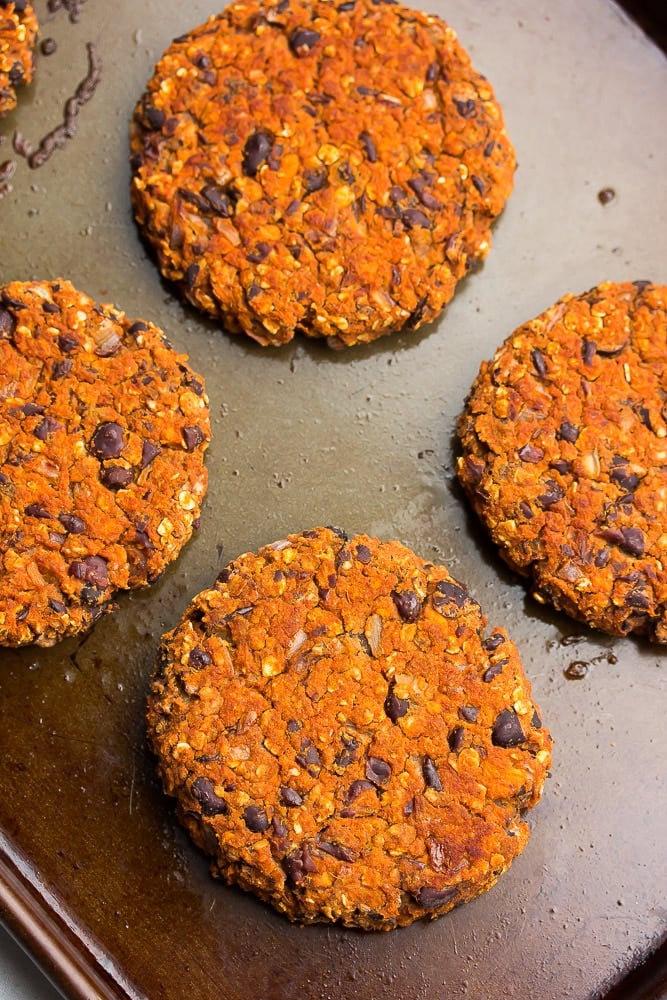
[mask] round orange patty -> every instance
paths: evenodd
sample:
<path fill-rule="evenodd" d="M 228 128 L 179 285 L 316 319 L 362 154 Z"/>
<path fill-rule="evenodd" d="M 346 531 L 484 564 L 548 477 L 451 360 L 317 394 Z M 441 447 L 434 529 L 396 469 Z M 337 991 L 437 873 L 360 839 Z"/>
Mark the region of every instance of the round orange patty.
<path fill-rule="evenodd" d="M 366 929 L 388 929 L 442 913 L 490 888 L 526 845 L 530 830 L 522 815 L 539 800 L 550 762 L 551 739 L 543 727 L 516 649 L 502 629 L 488 631 L 478 603 L 441 567 L 422 560 L 402 545 L 362 535 L 349 539 L 336 529 L 320 528 L 293 535 L 235 560 L 220 575 L 214 587 L 197 596 L 176 628 L 164 637 L 148 704 L 148 728 L 165 791 L 177 798 L 179 816 L 200 848 L 212 857 L 212 873 L 257 894 L 295 921 L 331 920 Z"/>
<path fill-rule="evenodd" d="M 514 332 L 479 372 L 457 426 L 463 451 L 457 470 L 474 507 L 509 565 L 531 578 L 536 599 L 550 602 L 582 622 L 616 635 L 638 633 L 663 644 L 667 637 L 667 287 L 644 282 L 605 283 L 580 296 L 569 295 Z"/>
<path fill-rule="evenodd" d="M 489 251 L 490 227 L 512 189 L 515 160 L 491 86 L 472 66 L 453 29 L 440 20 L 399 4 L 357 0 L 335 4 L 327 0 L 241 0 L 174 42 L 161 59 L 136 110 L 131 131 L 134 211 L 141 229 L 155 251 L 163 274 L 177 283 L 185 298 L 236 332 L 244 332 L 263 344 L 285 344 L 298 331 L 310 337 L 327 337 L 332 347 L 370 341 L 405 326 L 416 327 L 436 317 L 453 295 L 457 281 Z"/>
<path fill-rule="evenodd" d="M 33 71 L 33 49 L 37 39 L 38 23 L 31 3 L 21 0 L 0 0 L 0 115 L 6 114 L 16 106 L 16 87 L 31 80 Z"/>
<path fill-rule="evenodd" d="M 114 590 L 141 586 L 154 580 L 188 540 L 199 514 L 207 479 L 202 457 L 210 435 L 208 407 L 202 380 L 191 371 L 184 356 L 173 350 L 157 327 L 144 321 L 132 322 L 112 306 L 98 305 L 63 280 L 48 282 L 14 282 L 0 287 L 0 644 L 14 646 L 32 642 L 46 646 L 86 628 L 109 608 Z"/>

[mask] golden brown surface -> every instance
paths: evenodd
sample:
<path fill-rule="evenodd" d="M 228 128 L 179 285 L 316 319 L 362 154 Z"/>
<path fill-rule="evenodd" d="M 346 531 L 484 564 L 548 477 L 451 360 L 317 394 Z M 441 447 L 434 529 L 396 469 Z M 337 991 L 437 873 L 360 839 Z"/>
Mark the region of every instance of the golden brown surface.
<path fill-rule="evenodd" d="M 285 2 L 241 0 L 175 42 L 162 57 L 135 112 L 131 133 L 133 173 L 132 195 L 136 217 L 166 277 L 177 282 L 185 298 L 236 332 L 244 332 L 263 344 L 284 344 L 298 332 L 341 346 L 370 341 L 404 326 L 415 328 L 435 318 L 454 294 L 456 283 L 489 252 L 490 227 L 511 192 L 515 161 L 491 85 L 472 67 L 451 26 L 406 6 L 362 0 L 335 5 L 327 0 L 292 0 Z"/>
<path fill-rule="evenodd" d="M 531 578 L 537 600 L 549 601 L 578 620 L 613 634 L 639 633 L 661 643 L 667 642 L 667 425 L 664 404 L 667 388 L 667 287 L 644 282 L 605 283 L 580 296 L 569 295 L 510 335 L 491 361 L 483 363 L 458 425 L 464 455 L 459 460 L 459 477 L 473 504 L 508 564 Z"/>
<path fill-rule="evenodd" d="M 29 83 L 32 77 L 33 67 L 33 48 L 37 38 L 38 24 L 32 5 L 24 0 L 0 0 L 0 115 L 5 114 L 16 106 L 16 87 L 23 83 Z"/>
<path fill-rule="evenodd" d="M 210 435 L 208 408 L 203 383 L 153 324 L 130 320 L 112 306 L 98 305 L 63 280 L 52 282 L 13 282 L 0 287 L 0 644 L 13 646 L 32 642 L 49 646 L 64 636 L 84 629 L 108 609 L 114 590 L 141 586 L 154 580 L 188 540 L 199 514 L 207 479 L 202 457 Z"/>
<path fill-rule="evenodd" d="M 521 815 L 539 800 L 550 762 L 551 739 L 541 724 L 517 651 L 502 629 L 489 632 L 477 602 L 439 566 L 421 560 L 402 545 L 361 535 L 350 539 L 333 529 L 319 527 L 239 557 L 221 573 L 215 586 L 197 596 L 177 627 L 164 638 L 149 700 L 148 728 L 166 793 L 177 796 L 179 816 L 200 848 L 212 856 L 212 873 L 255 893 L 292 919 L 305 922 L 330 920 L 367 929 L 387 929 L 440 914 L 490 888 L 525 845 L 530 832 Z"/>

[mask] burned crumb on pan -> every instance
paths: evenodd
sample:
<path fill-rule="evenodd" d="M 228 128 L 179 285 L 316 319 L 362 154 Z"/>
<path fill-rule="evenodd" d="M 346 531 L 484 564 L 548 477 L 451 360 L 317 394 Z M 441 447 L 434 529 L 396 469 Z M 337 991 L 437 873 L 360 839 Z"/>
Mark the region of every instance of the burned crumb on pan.
<path fill-rule="evenodd" d="M 74 138 L 77 128 L 76 121 L 80 110 L 92 97 L 101 79 L 101 62 L 95 44 L 90 41 L 86 46 L 88 54 L 88 73 L 78 86 L 73 96 L 69 98 L 65 104 L 63 121 L 41 139 L 36 149 L 32 145 L 18 130 L 14 132 L 13 147 L 15 152 L 26 159 L 29 167 L 35 169 L 41 167 L 57 149 L 62 148 L 68 139 Z"/>
<path fill-rule="evenodd" d="M 68 12 L 71 24 L 79 21 L 82 7 L 86 0 L 49 0 L 48 5 L 48 9 L 50 13 L 54 13 L 63 8 Z"/>

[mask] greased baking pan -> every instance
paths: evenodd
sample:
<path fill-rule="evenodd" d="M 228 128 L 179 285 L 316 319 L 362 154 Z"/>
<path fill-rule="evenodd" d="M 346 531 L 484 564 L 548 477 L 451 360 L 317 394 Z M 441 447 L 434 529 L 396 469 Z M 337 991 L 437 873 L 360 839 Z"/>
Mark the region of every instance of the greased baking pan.
<path fill-rule="evenodd" d="M 142 248 L 129 212 L 127 128 L 133 106 L 165 45 L 217 9 L 211 3 L 159 0 L 50 4 L 37 0 L 43 35 L 58 43 L 52 55 L 37 54 L 37 77 L 3 125 L 0 161 L 17 163 L 0 200 L 0 280 L 67 277 L 91 296 L 158 323 L 206 377 L 215 426 L 208 461 L 211 483 L 200 530 L 177 563 L 150 590 L 119 598 L 119 610 L 84 637 L 51 648 L 0 652 L 0 905 L 5 920 L 68 997 L 237 998 L 515 998 L 658 997 L 666 986 L 660 949 L 667 935 L 665 656 L 660 647 L 598 635 L 533 602 L 486 542 L 455 484 L 453 425 L 479 364 L 513 328 L 567 291 L 579 292 L 605 279 L 667 279 L 667 60 L 608 0 L 477 0 L 435 0 L 427 6 L 450 22 L 502 102 L 519 161 L 515 191 L 494 233 L 494 247 L 482 270 L 465 281 L 444 316 L 430 328 L 338 353 L 301 339 L 278 351 L 233 338 L 180 304 Z M 553 773 L 542 802 L 530 817 L 534 833 L 525 852 L 490 893 L 434 922 L 375 936 L 324 926 L 294 927 L 253 898 L 210 880 L 205 862 L 181 831 L 155 780 L 143 730 L 144 699 L 158 637 L 175 622 L 192 595 L 211 582 L 224 561 L 283 535 L 321 522 L 401 540 L 425 557 L 444 561 L 516 640 L 555 744 Z M 34 145 L 62 119 L 64 103 L 88 72 L 88 42 L 101 62 L 100 82 L 73 122 L 77 133 L 35 170 L 11 148 L 15 129 Z"/>

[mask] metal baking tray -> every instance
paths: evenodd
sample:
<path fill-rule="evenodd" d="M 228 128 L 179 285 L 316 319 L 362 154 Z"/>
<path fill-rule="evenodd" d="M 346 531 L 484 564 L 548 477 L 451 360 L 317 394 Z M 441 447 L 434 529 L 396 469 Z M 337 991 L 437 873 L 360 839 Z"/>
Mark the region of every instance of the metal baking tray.
<path fill-rule="evenodd" d="M 72 998 L 329 998 L 514 998 L 658 997 L 666 987 L 663 944 L 667 935 L 665 655 L 660 647 L 598 635 L 531 601 L 485 540 L 455 484 L 453 424 L 480 363 L 510 331 L 567 291 L 579 292 L 605 279 L 667 279 L 667 60 L 609 0 L 477 0 L 433 0 L 427 6 L 450 22 L 501 100 L 519 161 L 515 191 L 494 233 L 494 247 L 482 270 L 465 281 L 441 320 L 426 329 L 339 353 L 303 339 L 273 350 L 228 335 L 180 304 L 141 246 L 129 208 L 128 120 L 155 62 L 169 41 L 217 10 L 210 0 L 120 0 L 55 4 L 37 0 L 43 35 L 57 42 L 52 55 L 38 53 L 35 83 L 21 92 L 19 107 L 1 124 L 0 162 L 17 162 L 0 202 L 0 280 L 66 277 L 91 296 L 158 323 L 207 379 L 215 436 L 207 457 L 211 483 L 200 530 L 179 559 L 152 588 L 119 598 L 119 609 L 85 636 L 50 649 L 0 652 L 0 913 L 65 995 Z M 553 774 L 531 821 L 534 833 L 525 852 L 490 893 L 436 921 L 385 934 L 361 934 L 333 926 L 295 927 L 253 898 L 212 880 L 160 791 L 144 741 L 144 700 L 158 638 L 227 560 L 248 549 L 321 522 L 401 540 L 426 558 L 441 560 L 470 586 L 493 622 L 506 624 L 518 645 L 555 744 Z M 34 170 L 11 149 L 15 129 L 34 145 L 62 119 L 64 104 L 88 71 L 88 42 L 102 63 L 100 84 L 75 119 L 76 134 Z"/>

